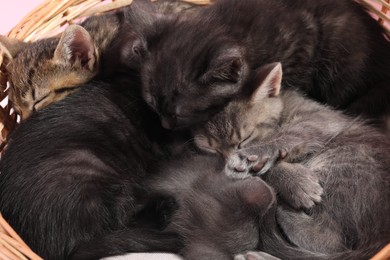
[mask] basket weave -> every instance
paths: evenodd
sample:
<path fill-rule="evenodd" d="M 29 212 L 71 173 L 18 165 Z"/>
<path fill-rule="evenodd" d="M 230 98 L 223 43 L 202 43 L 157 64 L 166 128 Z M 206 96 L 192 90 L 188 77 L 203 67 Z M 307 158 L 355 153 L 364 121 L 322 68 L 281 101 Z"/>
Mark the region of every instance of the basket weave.
<path fill-rule="evenodd" d="M 32 11 L 8 33 L 9 37 L 15 38 L 26 41 L 32 41 L 56 35 L 66 26 L 75 22 L 75 20 L 95 14 L 106 12 L 124 6 L 131 4 L 132 0 L 46 0 L 39 6 Z M 6 72 L 2 69 L 3 55 L 0 50 L 0 136 L 0 154 L 3 149 L 7 141 L 7 137 L 11 131 L 15 128 L 18 122 L 18 117 L 12 108 L 12 103 L 8 101 L 7 88 L 7 77 Z M 390 6 L 390 0 L 356 0 L 364 5 L 371 11 L 374 16 L 378 17 L 378 22 L 384 26 L 389 33 L 390 25 L 390 12 L 388 13 Z M 183 1 L 203 5 L 210 3 L 210 0 L 181 0 Z"/>
<path fill-rule="evenodd" d="M 132 0 L 47 0 L 32 11 L 23 19 L 9 32 L 7 36 L 26 41 L 34 41 L 40 39 L 57 35 L 63 28 L 81 18 L 113 10 L 131 4 Z M 31 251 L 31 250 L 7 223 L 0 214 L 0 260 L 7 259 L 15 260 L 20 259 L 31 259 L 35 260 L 42 259 Z M 12 104 L 8 99 L 7 88 L 8 84 L 6 71 L 2 70 L 3 54 L 0 49 L 0 154 L 7 142 L 7 136 L 18 125 L 18 116 L 12 108 Z M 386 29 L 389 33 L 390 23 L 390 0 L 355 0 L 366 6 L 371 12 Z M 373 260 L 390 260 L 390 244 L 371 259 Z M 209 4 L 212 0 L 181 0 L 183 1 L 201 5 Z"/>

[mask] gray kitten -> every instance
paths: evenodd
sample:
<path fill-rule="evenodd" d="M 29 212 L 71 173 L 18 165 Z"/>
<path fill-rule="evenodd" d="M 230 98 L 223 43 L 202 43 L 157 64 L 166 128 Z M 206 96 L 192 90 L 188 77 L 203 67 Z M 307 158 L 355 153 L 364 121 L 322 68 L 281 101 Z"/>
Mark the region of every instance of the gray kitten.
<path fill-rule="evenodd" d="M 333 258 L 344 259 L 358 256 L 365 257 L 372 255 L 381 246 L 390 242 L 390 156 L 390 140 L 376 130 L 366 125 L 358 119 L 352 119 L 336 111 L 305 98 L 293 91 L 286 90 L 279 95 L 282 72 L 280 63 L 267 65 L 258 70 L 256 82 L 244 98 L 230 103 L 227 107 L 194 133 L 197 146 L 205 150 L 221 154 L 227 161 L 226 170 L 229 176 L 236 178 L 245 178 L 253 174 L 262 174 L 263 178 L 274 187 L 280 199 L 278 208 L 275 212 L 276 223 L 265 225 L 263 231 L 270 234 L 262 243 L 261 249 L 276 256 L 289 259 L 306 256 L 303 251 L 317 254 L 316 258 L 328 259 Z M 276 235 L 278 228 L 282 230 L 280 235 Z M 302 208 L 310 209 L 307 215 Z"/>
<path fill-rule="evenodd" d="M 170 218 L 166 231 L 171 231 L 181 236 L 184 242 L 184 247 L 180 254 L 186 259 L 232 259 L 234 255 L 257 247 L 259 239 L 258 228 L 258 221 L 268 211 L 275 201 L 275 195 L 273 189 L 258 177 L 252 177 L 234 180 L 227 177 L 223 170 L 224 163 L 216 157 L 210 156 L 191 156 L 187 155 L 162 166 L 162 170 L 157 177 L 152 180 L 147 190 L 153 194 L 152 198 L 173 198 L 175 202 L 174 212 Z"/>

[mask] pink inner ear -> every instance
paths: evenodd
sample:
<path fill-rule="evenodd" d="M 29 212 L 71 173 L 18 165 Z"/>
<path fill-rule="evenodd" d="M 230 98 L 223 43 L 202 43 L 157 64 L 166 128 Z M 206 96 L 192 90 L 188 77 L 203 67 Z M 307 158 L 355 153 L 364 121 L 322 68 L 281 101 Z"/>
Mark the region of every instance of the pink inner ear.
<path fill-rule="evenodd" d="M 82 67 L 88 66 L 87 65 L 89 61 L 89 56 L 88 54 L 89 50 L 82 45 L 76 44 L 72 44 L 72 51 L 71 60 L 70 60 L 72 64 L 76 62 L 76 59 L 79 59 Z"/>
<path fill-rule="evenodd" d="M 273 97 L 278 96 L 280 91 L 280 87 L 282 75 L 278 73 L 277 74 L 276 73 L 272 79 L 271 77 L 270 84 L 269 97 Z"/>
<path fill-rule="evenodd" d="M 87 66 L 90 59 L 90 53 L 92 46 L 91 40 L 87 37 L 83 33 L 79 31 L 75 31 L 74 33 L 74 37 L 72 41 L 69 45 L 69 47 L 71 51 L 71 63 L 73 63 L 78 59 L 80 60 L 81 64 L 82 68 L 83 67 Z"/>
<path fill-rule="evenodd" d="M 258 177 L 254 177 L 252 178 L 248 178 L 244 180 L 240 188 L 240 192 L 243 202 L 250 207 L 257 209 L 264 213 L 273 203 L 275 199 L 275 195 L 271 187 Z"/>

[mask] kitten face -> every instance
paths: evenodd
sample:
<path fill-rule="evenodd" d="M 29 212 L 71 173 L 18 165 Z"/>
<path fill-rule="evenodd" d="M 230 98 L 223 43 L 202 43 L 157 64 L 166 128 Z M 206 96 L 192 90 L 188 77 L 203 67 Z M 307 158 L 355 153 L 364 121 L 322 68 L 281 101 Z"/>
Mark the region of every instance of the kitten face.
<path fill-rule="evenodd" d="M 280 63 L 273 63 L 260 68 L 257 73 L 257 84 L 253 92 L 249 98 L 245 98 L 231 102 L 220 112 L 205 124 L 193 131 L 195 144 L 201 149 L 207 152 L 217 153 L 226 158 L 235 150 L 246 146 L 250 143 L 257 141 L 264 138 L 269 134 L 277 129 L 282 108 L 282 104 L 279 98 L 275 97 L 279 92 L 282 72 Z"/>
<path fill-rule="evenodd" d="M 144 99 L 160 116 L 163 127 L 170 129 L 178 129 L 204 122 L 219 111 L 240 92 L 240 86 L 246 72 L 246 66 L 243 60 L 241 49 L 234 45 L 228 45 L 218 42 L 208 41 L 200 44 L 189 42 L 179 34 L 186 28 L 167 28 L 171 34 L 168 39 L 162 34 L 159 39 L 147 42 L 149 52 L 143 65 L 142 74 Z M 172 31 L 178 29 L 178 33 Z"/>
<path fill-rule="evenodd" d="M 68 27 L 62 35 L 61 39 L 53 38 L 46 39 L 33 43 L 24 43 L 23 48 L 12 53 L 8 50 L 9 56 L 9 62 L 6 69 L 10 75 L 10 98 L 17 112 L 25 119 L 34 111 L 41 109 L 51 103 L 61 99 L 76 89 L 75 86 L 85 83 L 95 76 L 98 70 L 97 63 L 97 52 L 91 38 L 86 30 L 76 24 Z"/>

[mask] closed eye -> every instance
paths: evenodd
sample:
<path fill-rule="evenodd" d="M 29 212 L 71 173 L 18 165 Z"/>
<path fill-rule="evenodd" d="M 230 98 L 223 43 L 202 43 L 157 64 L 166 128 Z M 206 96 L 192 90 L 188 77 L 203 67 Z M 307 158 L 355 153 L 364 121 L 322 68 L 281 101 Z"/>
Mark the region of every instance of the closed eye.
<path fill-rule="evenodd" d="M 238 146 L 239 150 L 240 149 L 250 142 L 254 133 L 254 129 L 246 138 L 242 140 Z"/>
<path fill-rule="evenodd" d="M 198 135 L 194 137 L 194 141 L 197 147 L 202 150 L 206 152 L 213 153 L 213 154 L 218 153 L 218 151 L 209 145 L 208 140 L 205 136 L 199 135 Z"/>
<path fill-rule="evenodd" d="M 218 151 L 212 148 L 211 147 L 198 145 L 198 149 L 199 148 L 204 151 L 207 152 L 214 154 L 218 153 Z"/>
<path fill-rule="evenodd" d="M 46 97 L 47 99 L 50 93 L 48 93 L 48 94 L 44 96 L 38 100 L 33 104 L 33 110 L 34 112 L 37 111 L 37 106 L 38 108 L 40 104 L 44 101 L 45 101 Z"/>

